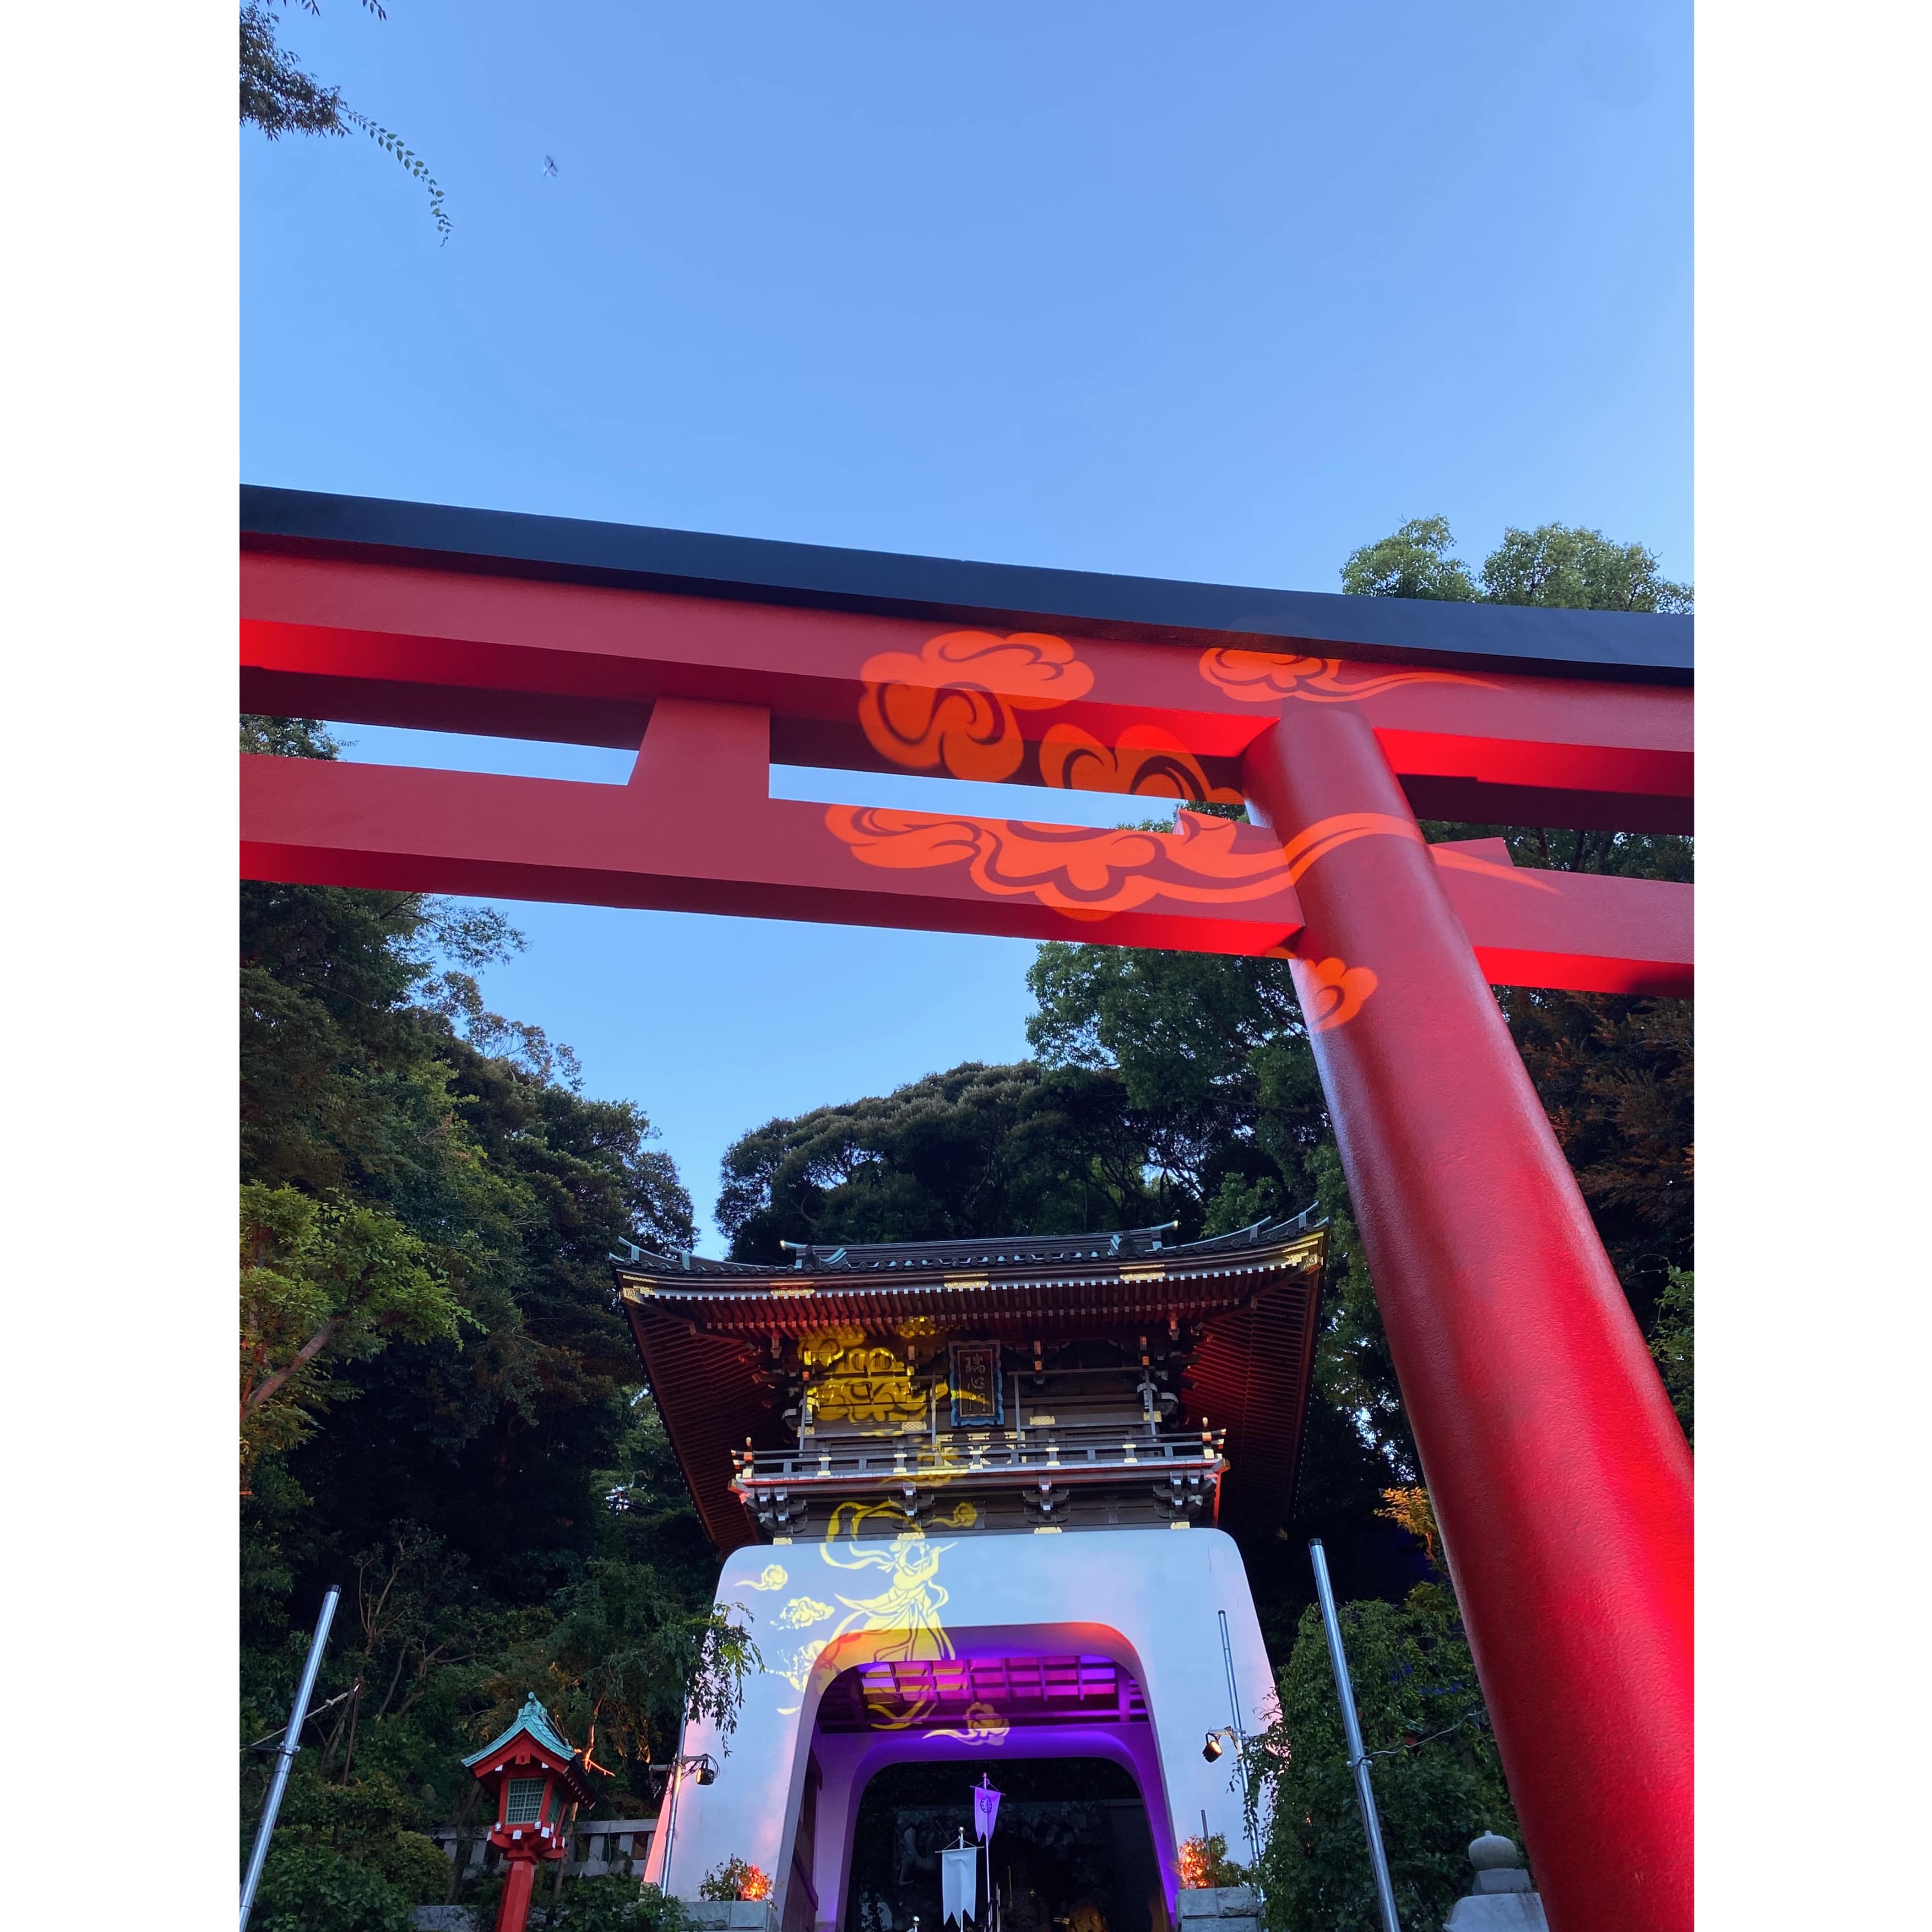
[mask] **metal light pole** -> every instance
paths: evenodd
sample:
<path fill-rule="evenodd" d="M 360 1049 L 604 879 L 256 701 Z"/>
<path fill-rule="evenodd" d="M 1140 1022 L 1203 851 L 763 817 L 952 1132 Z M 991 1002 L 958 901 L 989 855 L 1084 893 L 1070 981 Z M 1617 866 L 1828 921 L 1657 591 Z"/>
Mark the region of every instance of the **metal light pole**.
<path fill-rule="evenodd" d="M 686 1754 L 681 1751 L 674 1754 L 668 1766 L 667 1796 L 661 1815 L 664 1816 L 663 1850 L 660 1868 L 662 1886 L 668 1896 L 679 1793 L 684 1771 L 695 1771 L 700 1786 L 714 1783 L 718 1772 L 716 1763 L 709 1754 Z M 683 1742 L 682 1730 L 679 1742 Z"/>
<path fill-rule="evenodd" d="M 1354 1783 L 1363 1820 L 1384 1932 L 1401 1932 L 1371 1783 L 1370 1759 L 1364 1748 L 1336 1607 L 1321 1540 L 1312 1539 L 1309 1546 Z"/>
<path fill-rule="evenodd" d="M 681 1750 L 673 1754 L 668 1770 L 666 1797 L 662 1808 L 663 1816 L 663 1851 L 660 1864 L 660 1888 L 668 1898 L 670 1894 L 670 1859 L 673 1846 L 680 1786 L 688 1761 Z M 682 1736 L 681 1730 L 679 1742 L 682 1745 Z"/>
<path fill-rule="evenodd" d="M 276 1819 L 295 1755 L 301 1748 L 299 1740 L 340 1592 L 339 1586 L 331 1586 L 324 1599 L 288 1724 L 277 1752 L 277 1764 L 264 1806 L 240 1895 L 239 1932 L 246 1931 Z"/>
<path fill-rule="evenodd" d="M 1232 1732 L 1239 1754 L 1239 1770 L 1246 1832 L 1250 1855 L 1250 1870 L 1258 1877 L 1261 1852 L 1257 1819 L 1249 1779 L 1251 1768 L 1248 1760 L 1247 1742 L 1242 1721 L 1226 1611 L 1218 1611 L 1221 1646 L 1230 1703 Z"/>

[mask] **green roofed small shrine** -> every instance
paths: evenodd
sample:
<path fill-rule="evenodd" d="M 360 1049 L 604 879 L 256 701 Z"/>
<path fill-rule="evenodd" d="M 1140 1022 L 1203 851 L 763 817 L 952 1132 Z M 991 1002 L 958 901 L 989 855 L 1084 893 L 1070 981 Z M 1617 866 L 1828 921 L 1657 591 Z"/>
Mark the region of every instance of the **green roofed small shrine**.
<path fill-rule="evenodd" d="M 538 1864 L 558 1864 L 567 1854 L 570 1827 L 579 1807 L 595 1804 L 597 1794 L 588 1777 L 589 1760 L 561 1735 L 540 1700 L 531 1694 L 510 1726 L 487 1745 L 462 1760 L 490 1795 L 497 1811 L 488 1841 L 501 1854 L 505 1866 L 505 1885 L 496 1922 L 496 1932 L 522 1932 L 530 1907 Z"/>
<path fill-rule="evenodd" d="M 580 1784 L 584 1756 L 557 1732 L 545 1706 L 533 1693 L 529 1695 L 513 1722 L 490 1743 L 462 1760 L 464 1767 L 472 1769 L 493 1759 L 520 1737 L 526 1737 L 563 1766 L 571 1768 Z M 589 1802 L 590 1796 L 587 1786 L 581 1795 L 582 1802 Z"/>

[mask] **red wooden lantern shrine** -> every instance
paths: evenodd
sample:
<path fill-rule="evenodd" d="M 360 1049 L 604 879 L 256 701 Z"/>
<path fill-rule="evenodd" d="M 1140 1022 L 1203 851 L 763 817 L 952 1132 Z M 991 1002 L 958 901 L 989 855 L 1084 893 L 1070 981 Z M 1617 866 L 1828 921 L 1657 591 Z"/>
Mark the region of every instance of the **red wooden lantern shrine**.
<path fill-rule="evenodd" d="M 496 1921 L 496 1932 L 523 1932 L 535 1885 L 537 1864 L 561 1860 L 568 1848 L 568 1820 L 578 1805 L 594 1804 L 596 1794 L 586 1778 L 584 1758 L 561 1736 L 542 1704 L 532 1694 L 511 1726 L 491 1743 L 463 1761 L 495 1798 L 498 1814 L 488 1841 L 502 1855 L 506 1877 Z"/>

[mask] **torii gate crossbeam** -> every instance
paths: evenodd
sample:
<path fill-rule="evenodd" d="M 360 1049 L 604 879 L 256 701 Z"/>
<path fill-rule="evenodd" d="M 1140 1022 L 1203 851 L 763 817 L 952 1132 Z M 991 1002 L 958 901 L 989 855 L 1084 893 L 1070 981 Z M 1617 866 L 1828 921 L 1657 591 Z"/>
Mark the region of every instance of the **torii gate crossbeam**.
<path fill-rule="evenodd" d="M 1690 620 L 1322 596 L 972 565 L 253 488 L 242 501 L 242 706 L 256 712 L 639 748 L 631 782 L 609 786 L 256 757 L 242 761 L 244 877 L 937 928 L 1288 958 L 1308 1021 L 1403 1392 L 1538 1878 L 1558 1930 L 1691 1925 L 1690 1456 L 1574 1180 L 1485 982 L 1679 995 L 1691 990 L 1690 887 L 1514 868 L 1500 840 L 1426 846 L 1416 814 L 1577 827 L 1688 832 L 1691 800 Z M 1176 799 L 1247 801 L 1255 824 L 1184 813 L 1168 834 L 772 800 L 773 760 Z"/>

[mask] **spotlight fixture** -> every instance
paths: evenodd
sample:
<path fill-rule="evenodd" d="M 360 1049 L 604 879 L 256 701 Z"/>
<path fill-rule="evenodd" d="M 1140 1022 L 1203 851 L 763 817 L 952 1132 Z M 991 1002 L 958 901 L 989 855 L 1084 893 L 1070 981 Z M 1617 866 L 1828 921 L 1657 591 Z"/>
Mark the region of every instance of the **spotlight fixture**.
<path fill-rule="evenodd" d="M 698 1760 L 697 1771 L 697 1783 L 701 1786 L 710 1786 L 716 1782 L 718 1774 L 718 1768 L 714 1761 L 706 1754 Z"/>
<path fill-rule="evenodd" d="M 1210 1763 L 1218 1760 L 1223 1754 L 1224 1748 L 1219 1734 L 1210 1731 L 1206 1734 L 1202 1754 L 1204 1759 Z"/>

